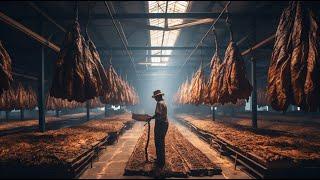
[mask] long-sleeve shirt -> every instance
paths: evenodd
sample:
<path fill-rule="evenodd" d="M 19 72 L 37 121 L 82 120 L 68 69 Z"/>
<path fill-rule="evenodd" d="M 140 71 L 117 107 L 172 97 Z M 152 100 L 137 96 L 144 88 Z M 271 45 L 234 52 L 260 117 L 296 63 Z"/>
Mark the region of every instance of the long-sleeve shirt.
<path fill-rule="evenodd" d="M 157 103 L 155 111 L 155 118 L 156 122 L 160 122 L 158 123 L 164 122 L 168 122 L 167 115 L 167 107 L 164 101 L 162 100 L 158 102 Z"/>

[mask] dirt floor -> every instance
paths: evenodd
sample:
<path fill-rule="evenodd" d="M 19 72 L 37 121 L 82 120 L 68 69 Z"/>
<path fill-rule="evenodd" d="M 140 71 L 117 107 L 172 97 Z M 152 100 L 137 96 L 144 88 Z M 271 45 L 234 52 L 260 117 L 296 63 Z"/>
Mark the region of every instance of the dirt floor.
<path fill-rule="evenodd" d="M 309 117 L 296 115 L 283 115 L 277 114 L 259 115 L 258 126 L 260 127 L 256 130 L 251 129 L 251 121 L 250 114 L 240 114 L 235 117 L 227 116 L 217 116 L 216 121 L 212 121 L 212 117 L 210 115 L 206 116 L 183 114 L 177 114 L 176 117 L 189 122 L 199 128 L 216 136 L 226 140 L 231 144 L 243 150 L 243 151 L 252 153 L 259 156 L 264 160 L 268 162 L 283 159 L 291 159 L 295 162 L 298 163 L 302 161 L 306 161 L 319 162 L 320 158 L 320 118 L 313 115 Z"/>

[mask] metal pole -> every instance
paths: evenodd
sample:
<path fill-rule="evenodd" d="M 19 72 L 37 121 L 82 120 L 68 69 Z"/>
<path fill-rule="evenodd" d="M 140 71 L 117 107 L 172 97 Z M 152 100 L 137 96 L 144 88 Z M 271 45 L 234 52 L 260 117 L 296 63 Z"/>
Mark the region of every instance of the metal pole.
<path fill-rule="evenodd" d="M 251 71 L 252 85 L 253 87 L 251 97 L 252 95 L 251 101 L 252 117 L 252 126 L 253 128 L 257 128 L 257 95 L 256 78 L 256 62 L 254 58 L 252 56 L 251 63 Z"/>
<path fill-rule="evenodd" d="M 212 112 L 212 120 L 215 121 L 215 107 L 213 106 L 211 106 Z"/>
<path fill-rule="evenodd" d="M 60 116 L 59 111 L 60 110 L 56 110 L 56 117 L 59 117 Z"/>
<path fill-rule="evenodd" d="M 23 120 L 24 118 L 24 110 L 22 108 L 20 111 L 20 120 Z"/>
<path fill-rule="evenodd" d="M 107 105 L 105 103 L 105 117 L 107 117 Z"/>
<path fill-rule="evenodd" d="M 251 78 L 253 89 L 252 88 L 251 100 L 252 118 L 252 128 L 256 129 L 257 127 L 257 93 L 256 76 L 256 61 L 254 57 L 254 53 L 252 54 L 251 63 Z M 253 40 L 254 44 L 256 40 L 256 26 L 255 19 L 253 19 Z"/>
<path fill-rule="evenodd" d="M 86 115 L 88 121 L 90 118 L 90 111 L 89 100 L 87 100 L 86 103 L 87 117 Z"/>
<path fill-rule="evenodd" d="M 9 119 L 9 115 L 10 111 L 7 111 L 5 112 L 6 116 L 6 121 L 10 120 Z"/>
<path fill-rule="evenodd" d="M 39 116 L 39 130 L 42 132 L 46 131 L 45 130 L 45 113 L 44 115 L 45 109 L 44 104 L 45 99 L 44 94 L 44 46 L 42 46 L 41 51 L 41 60 L 40 67 L 39 80 L 38 84 L 39 84 L 38 96 L 38 100 Z"/>

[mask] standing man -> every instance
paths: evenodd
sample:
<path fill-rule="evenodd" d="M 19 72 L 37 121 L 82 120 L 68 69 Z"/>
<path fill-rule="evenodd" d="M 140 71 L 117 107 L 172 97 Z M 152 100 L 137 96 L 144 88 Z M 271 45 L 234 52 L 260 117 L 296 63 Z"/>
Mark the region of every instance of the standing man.
<path fill-rule="evenodd" d="M 155 119 L 154 136 L 155 145 L 156 149 L 156 154 L 157 158 L 156 161 L 157 169 L 156 174 L 161 173 L 162 173 L 163 169 L 165 165 L 165 138 L 168 128 L 167 107 L 164 101 L 163 96 L 165 94 L 158 90 L 154 91 L 153 94 L 152 98 L 154 98 L 157 102 L 155 111 L 155 115 L 149 118 L 149 122 L 151 119 Z"/>

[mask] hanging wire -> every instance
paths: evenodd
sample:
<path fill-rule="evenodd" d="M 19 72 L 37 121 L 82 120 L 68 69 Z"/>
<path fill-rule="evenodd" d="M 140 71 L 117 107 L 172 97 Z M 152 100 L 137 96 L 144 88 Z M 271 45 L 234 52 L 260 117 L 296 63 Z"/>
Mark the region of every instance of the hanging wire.
<path fill-rule="evenodd" d="M 216 48 L 215 46 L 216 50 L 216 53 L 218 53 L 218 48 L 217 35 L 215 27 L 213 30 L 214 41 Z"/>
<path fill-rule="evenodd" d="M 87 18 L 87 22 L 85 30 L 86 37 L 89 41 L 90 39 L 90 38 L 88 34 L 88 29 L 89 23 L 91 19 L 90 5 L 90 1 L 88 1 L 87 16 L 88 20 Z"/>
<path fill-rule="evenodd" d="M 111 51 L 109 58 L 110 56 L 109 60 L 109 64 L 111 67 L 112 63 L 112 53 Z"/>
<path fill-rule="evenodd" d="M 202 69 L 203 61 L 203 51 L 202 53 L 203 49 L 202 42 L 200 44 L 200 55 L 201 63 L 201 67 Z"/>
<path fill-rule="evenodd" d="M 123 45 L 124 46 L 128 56 L 129 56 L 129 58 L 133 66 L 133 68 L 135 72 L 135 73 L 137 76 L 138 78 L 138 75 L 135 65 L 134 59 L 131 52 L 128 48 L 126 44 L 126 43 L 122 37 L 121 33 L 117 26 L 114 18 L 110 8 L 107 2 L 108 1 L 104 1 L 104 3 L 107 8 L 109 14 L 112 20 L 114 26 L 121 41 Z"/>
<path fill-rule="evenodd" d="M 78 10 L 78 1 L 75 1 L 75 19 L 77 22 L 79 17 L 77 16 L 79 16 L 78 13 L 79 13 Z"/>
<path fill-rule="evenodd" d="M 233 41 L 233 34 L 231 26 L 231 18 L 230 20 L 228 9 L 226 9 L 226 16 L 227 14 L 226 22 L 228 29 L 230 33 L 230 41 Z"/>
<path fill-rule="evenodd" d="M 177 73 L 183 72 L 182 71 L 182 70 L 184 66 L 190 59 L 193 54 L 197 49 L 198 48 L 200 43 L 204 40 L 209 33 L 220 18 L 227 8 L 231 3 L 231 1 L 228 1 L 224 8 L 220 13 L 219 15 L 210 27 L 209 29 L 204 35 L 200 41 L 196 46 L 191 52 L 184 62 L 180 68 L 180 69 Z"/>

